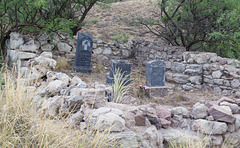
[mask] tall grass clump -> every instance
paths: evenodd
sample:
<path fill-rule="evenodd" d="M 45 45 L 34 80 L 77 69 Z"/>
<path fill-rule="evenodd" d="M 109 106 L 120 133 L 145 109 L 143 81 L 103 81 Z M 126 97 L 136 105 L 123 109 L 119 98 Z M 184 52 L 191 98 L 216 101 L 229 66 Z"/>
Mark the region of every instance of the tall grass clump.
<path fill-rule="evenodd" d="M 70 128 L 65 119 L 61 119 L 59 116 L 54 119 L 42 118 L 36 111 L 36 110 L 32 104 L 32 99 L 34 96 L 21 81 L 19 74 L 16 78 L 10 71 L 1 72 L 1 76 L 3 76 L 4 80 L 3 86 L 0 90 L 0 148 L 6 148 L 11 147 L 20 148 L 24 147 L 26 148 L 30 147 L 35 148 L 39 147 L 43 148 L 50 147 L 56 148 L 71 147 L 83 148 L 87 147 L 91 148 L 114 147 L 114 144 L 110 141 L 108 139 L 106 134 L 97 134 L 100 132 L 96 130 L 90 130 L 80 131 L 73 127 Z"/>
<path fill-rule="evenodd" d="M 130 82 L 129 78 L 128 80 L 129 75 L 126 75 L 125 72 L 121 72 L 121 70 L 117 68 L 115 68 L 115 72 L 113 69 L 114 82 L 113 87 L 112 85 L 114 96 L 114 102 L 119 103 L 123 100 L 124 96 L 126 96 L 129 92 L 130 87 L 131 85 L 129 84 Z"/>

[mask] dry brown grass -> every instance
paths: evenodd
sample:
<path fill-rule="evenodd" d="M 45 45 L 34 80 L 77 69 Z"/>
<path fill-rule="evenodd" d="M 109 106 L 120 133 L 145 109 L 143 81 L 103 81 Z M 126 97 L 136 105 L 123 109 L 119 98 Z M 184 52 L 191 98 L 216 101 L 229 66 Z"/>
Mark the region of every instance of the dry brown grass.
<path fill-rule="evenodd" d="M 68 65 L 68 61 L 66 57 L 58 57 L 56 60 L 57 64 L 56 65 L 56 70 L 66 69 Z"/>
<path fill-rule="evenodd" d="M 56 119 L 52 120 L 44 118 L 41 118 L 32 104 L 32 100 L 31 98 L 35 95 L 29 91 L 25 85 L 21 84 L 20 77 L 14 78 L 10 72 L 6 71 L 6 72 L 0 74 L 4 76 L 4 86 L 0 90 L 0 147 L 3 148 L 14 147 L 19 148 L 26 147 L 43 147 L 41 148 L 50 147 L 56 148 L 71 147 L 79 147 L 77 148 L 86 147 L 100 147 L 98 148 L 107 147 L 115 147 L 115 143 L 108 140 L 107 135 L 108 131 L 100 135 L 100 131 L 88 130 L 82 132 L 74 128 L 70 128 L 66 121 L 66 120 L 56 117 Z"/>

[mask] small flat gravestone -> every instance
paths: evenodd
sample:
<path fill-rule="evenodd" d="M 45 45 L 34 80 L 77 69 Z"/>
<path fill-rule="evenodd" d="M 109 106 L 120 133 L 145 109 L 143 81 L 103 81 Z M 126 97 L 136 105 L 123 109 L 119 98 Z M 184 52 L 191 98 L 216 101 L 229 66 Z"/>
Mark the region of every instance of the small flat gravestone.
<path fill-rule="evenodd" d="M 90 73 L 92 72 L 90 64 L 91 62 L 92 48 L 93 42 L 93 38 L 92 34 L 86 33 L 78 33 L 77 44 L 76 51 L 75 55 L 74 68 L 76 72 L 86 73 Z"/>
<path fill-rule="evenodd" d="M 158 60 L 155 60 L 147 62 L 146 67 L 146 85 L 152 87 L 161 86 L 165 86 L 165 63 L 162 61 Z"/>
<path fill-rule="evenodd" d="M 114 71 L 115 73 L 118 68 L 121 74 L 123 74 L 123 76 L 124 78 L 127 74 L 128 76 L 125 82 L 128 81 L 126 84 L 127 86 L 130 82 L 130 78 L 131 68 L 131 63 L 130 63 L 126 60 L 111 60 L 110 65 L 111 71 L 110 69 L 109 77 L 107 77 L 107 82 L 105 83 L 110 84 L 114 84 Z"/>

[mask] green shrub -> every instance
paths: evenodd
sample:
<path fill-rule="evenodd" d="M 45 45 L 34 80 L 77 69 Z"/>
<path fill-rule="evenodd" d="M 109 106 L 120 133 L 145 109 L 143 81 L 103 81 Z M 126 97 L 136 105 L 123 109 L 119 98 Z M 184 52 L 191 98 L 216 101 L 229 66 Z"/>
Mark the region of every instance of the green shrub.
<path fill-rule="evenodd" d="M 92 21 L 91 22 L 94 24 L 95 24 L 100 21 L 99 20 L 98 18 L 94 18 L 90 20 Z"/>
<path fill-rule="evenodd" d="M 128 42 L 129 38 L 129 34 L 128 34 L 125 32 L 120 32 L 110 38 L 113 40 L 121 43 L 125 43 Z"/>

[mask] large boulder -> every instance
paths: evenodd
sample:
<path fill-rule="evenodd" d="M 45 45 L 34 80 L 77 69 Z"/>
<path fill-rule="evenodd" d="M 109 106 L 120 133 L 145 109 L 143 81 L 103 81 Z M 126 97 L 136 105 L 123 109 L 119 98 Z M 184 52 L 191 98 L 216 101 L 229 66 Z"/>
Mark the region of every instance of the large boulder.
<path fill-rule="evenodd" d="M 225 106 L 219 106 L 215 105 L 213 106 L 209 109 L 209 112 L 212 117 L 213 116 L 214 119 L 218 121 L 222 121 L 228 123 L 234 123 L 236 119 L 232 114 L 232 112 L 230 108 L 231 107 Z"/>
<path fill-rule="evenodd" d="M 40 65 L 44 67 L 48 68 L 52 69 L 50 68 L 55 68 L 57 63 L 54 59 L 50 58 L 52 57 L 52 53 L 48 52 L 43 52 L 41 55 L 35 58 L 34 59 L 35 64 Z"/>
<path fill-rule="evenodd" d="M 43 91 L 42 93 L 46 94 L 55 95 L 61 91 L 64 87 L 66 87 L 65 83 L 63 81 L 59 80 L 53 80 L 55 81 L 51 81 Z"/>
<path fill-rule="evenodd" d="M 23 52 L 18 52 L 18 59 L 21 60 L 26 60 L 31 59 L 37 56 L 35 53 Z"/>
<path fill-rule="evenodd" d="M 47 75 L 47 81 L 50 81 L 48 82 L 55 80 L 60 80 L 64 83 L 64 87 L 67 87 L 65 86 L 69 85 L 70 80 L 71 80 L 69 76 L 67 74 L 59 72 L 48 71 L 46 75 Z"/>
<path fill-rule="evenodd" d="M 227 132 L 228 127 L 226 123 L 222 122 L 212 121 L 208 121 L 203 119 L 199 119 L 194 121 L 193 120 L 192 126 L 192 130 L 195 131 L 200 131 L 201 133 L 214 135 L 217 134 L 223 134 Z"/>
<path fill-rule="evenodd" d="M 44 102 L 42 106 L 43 114 L 47 117 L 54 117 L 58 115 L 59 109 L 61 106 L 62 101 L 62 97 L 60 96 L 54 96 L 53 98 L 49 98 L 46 100 Z"/>
<path fill-rule="evenodd" d="M 20 49 L 25 52 L 37 52 L 38 48 L 39 50 L 39 45 L 35 43 L 33 39 L 31 39 L 31 40 L 24 44 L 20 46 Z"/>
<path fill-rule="evenodd" d="M 125 128 L 125 120 L 121 117 L 122 113 L 122 111 L 118 109 L 114 108 L 101 107 L 97 109 L 92 111 L 92 115 L 89 115 L 92 117 L 88 117 L 90 125 L 91 126 L 95 129 L 102 131 L 108 130 L 118 132 L 123 131 Z"/>
<path fill-rule="evenodd" d="M 175 115 L 181 115 L 186 118 L 188 118 L 190 115 L 190 113 L 186 108 L 182 107 L 175 107 L 177 108 L 173 108 L 171 111 L 172 114 Z"/>
<path fill-rule="evenodd" d="M 10 35 L 10 49 L 18 49 L 20 46 L 21 45 L 24 43 L 23 36 L 21 34 L 14 32 L 13 31 Z"/>

